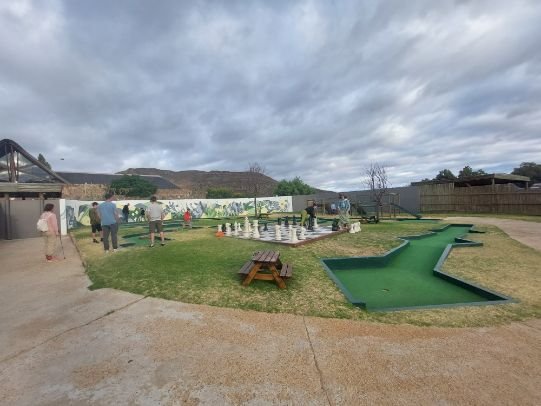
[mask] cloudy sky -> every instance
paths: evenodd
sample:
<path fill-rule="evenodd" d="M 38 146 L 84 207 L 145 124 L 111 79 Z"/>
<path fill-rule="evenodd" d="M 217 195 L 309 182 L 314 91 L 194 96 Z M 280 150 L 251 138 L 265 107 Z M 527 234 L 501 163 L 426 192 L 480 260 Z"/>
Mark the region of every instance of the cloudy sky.
<path fill-rule="evenodd" d="M 173 170 L 247 170 L 249 162 L 260 162 L 268 175 L 278 180 L 298 176 L 313 186 L 333 190 L 361 189 L 364 168 L 374 161 L 386 166 L 393 187 L 435 175 L 445 167 L 457 173 L 465 164 L 489 172 L 508 172 L 524 161 L 541 161 L 541 2 L 536 0 L 316 1 L 132 1 L 46 1 L 0 0 L 0 138 L 11 138 L 33 154 L 43 153 L 54 169 L 68 171 L 112 172 L 134 167 L 154 167 Z"/>

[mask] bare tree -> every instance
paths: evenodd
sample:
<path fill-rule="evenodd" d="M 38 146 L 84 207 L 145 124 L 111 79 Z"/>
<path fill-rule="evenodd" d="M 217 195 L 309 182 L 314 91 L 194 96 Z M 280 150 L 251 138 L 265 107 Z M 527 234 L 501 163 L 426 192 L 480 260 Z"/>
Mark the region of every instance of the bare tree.
<path fill-rule="evenodd" d="M 372 163 L 367 167 L 365 169 L 365 183 L 368 187 L 371 192 L 371 196 L 376 205 L 376 212 L 378 220 L 380 216 L 380 212 L 382 208 L 384 195 L 386 194 L 389 186 L 389 183 L 385 168 L 384 166 L 378 163 Z"/>
<path fill-rule="evenodd" d="M 253 192 L 254 198 L 254 213 L 257 218 L 257 214 L 258 216 L 257 209 L 257 196 L 259 192 L 260 188 L 261 175 L 265 175 L 265 168 L 261 166 L 258 162 L 249 163 L 249 174 L 250 172 L 249 180 L 251 192 Z"/>

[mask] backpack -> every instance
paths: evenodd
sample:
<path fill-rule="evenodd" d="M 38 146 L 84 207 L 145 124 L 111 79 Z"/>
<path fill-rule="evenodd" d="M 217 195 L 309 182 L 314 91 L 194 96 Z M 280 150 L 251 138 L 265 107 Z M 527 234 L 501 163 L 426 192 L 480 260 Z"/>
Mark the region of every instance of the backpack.
<path fill-rule="evenodd" d="M 37 223 L 36 226 L 38 231 L 45 232 L 49 231 L 48 230 L 48 226 L 47 219 L 41 218 L 40 218 Z"/>

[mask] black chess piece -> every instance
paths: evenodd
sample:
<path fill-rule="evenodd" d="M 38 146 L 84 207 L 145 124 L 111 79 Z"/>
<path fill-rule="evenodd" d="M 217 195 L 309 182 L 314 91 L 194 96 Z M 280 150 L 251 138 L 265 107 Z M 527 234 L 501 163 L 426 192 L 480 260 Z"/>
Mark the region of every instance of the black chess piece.
<path fill-rule="evenodd" d="M 286 216 L 285 221 L 285 226 L 288 227 L 289 225 L 289 216 Z"/>
<path fill-rule="evenodd" d="M 268 224 L 267 222 L 264 223 L 264 227 L 263 231 L 266 232 L 268 231 L 267 223 Z"/>
<path fill-rule="evenodd" d="M 338 219 L 334 219 L 332 225 L 331 229 L 333 230 L 331 231 L 339 231 L 340 229 L 339 225 L 339 221 Z"/>
<path fill-rule="evenodd" d="M 278 218 L 277 223 L 280 227 L 281 225 L 281 218 Z"/>
<path fill-rule="evenodd" d="M 226 227 L 225 222 L 224 224 L 222 224 L 221 228 L 223 233 L 224 232 L 226 231 Z"/>
<path fill-rule="evenodd" d="M 297 225 L 297 223 L 295 215 L 294 214 L 292 221 L 292 225 L 295 226 Z"/>
<path fill-rule="evenodd" d="M 313 218 L 310 216 L 308 219 L 308 228 L 306 228 L 310 231 L 314 231 L 313 222 Z"/>

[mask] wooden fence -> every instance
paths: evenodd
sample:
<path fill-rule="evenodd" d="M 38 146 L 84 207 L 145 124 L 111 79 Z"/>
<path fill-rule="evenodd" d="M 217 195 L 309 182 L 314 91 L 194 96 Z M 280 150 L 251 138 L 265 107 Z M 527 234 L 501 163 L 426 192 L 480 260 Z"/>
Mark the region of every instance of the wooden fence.
<path fill-rule="evenodd" d="M 422 213 L 449 212 L 482 213 L 498 213 L 532 215 L 541 215 L 541 190 L 528 190 L 520 189 L 512 184 L 466 187 L 455 187 L 451 184 L 420 185 L 420 204 Z"/>

